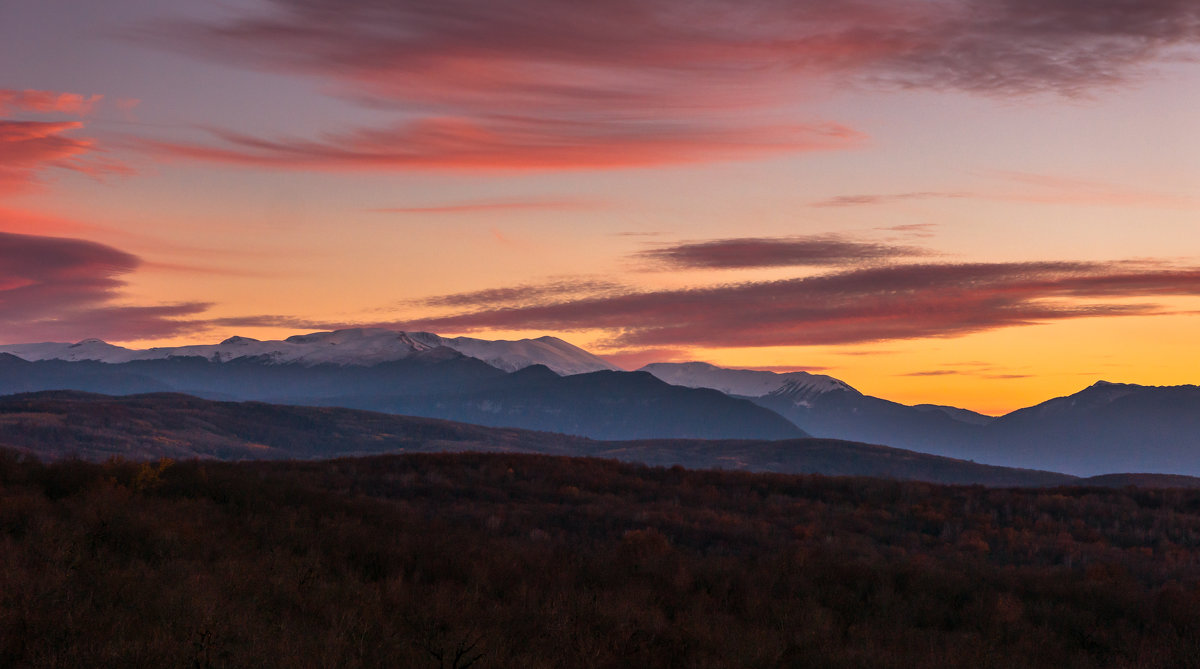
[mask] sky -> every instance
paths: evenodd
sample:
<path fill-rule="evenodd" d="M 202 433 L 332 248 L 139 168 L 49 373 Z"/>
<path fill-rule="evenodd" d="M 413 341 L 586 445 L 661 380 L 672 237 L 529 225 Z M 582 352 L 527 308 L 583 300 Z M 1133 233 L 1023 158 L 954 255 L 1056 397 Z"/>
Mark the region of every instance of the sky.
<path fill-rule="evenodd" d="M 382 327 L 491 338 L 556 335 L 632 370 L 648 362 L 700 360 L 729 367 L 828 373 L 867 393 L 907 403 L 933 402 L 998 414 L 1078 390 L 1099 379 L 1161 386 L 1200 381 L 1200 3 L 1190 0 L 602 0 L 576 4 L 545 0 L 224 0 L 207 4 L 172 0 L 0 0 L 0 342 L 73 341 L 94 337 L 133 347 L 217 342 L 234 334 L 265 339 L 346 327 Z"/>

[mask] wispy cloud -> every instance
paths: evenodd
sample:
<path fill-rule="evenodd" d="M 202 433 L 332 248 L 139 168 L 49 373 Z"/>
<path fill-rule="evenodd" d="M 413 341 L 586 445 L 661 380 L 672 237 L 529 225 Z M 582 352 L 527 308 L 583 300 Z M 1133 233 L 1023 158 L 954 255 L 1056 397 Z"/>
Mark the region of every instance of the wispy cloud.
<path fill-rule="evenodd" d="M 622 285 L 610 281 L 591 279 L 568 279 L 537 284 L 528 284 L 435 296 L 418 300 L 418 304 L 431 307 L 471 307 L 544 303 L 550 298 L 556 298 L 568 295 L 592 295 L 622 291 Z"/>
<path fill-rule="evenodd" d="M 126 165 L 95 155 L 97 148 L 93 140 L 69 136 L 74 131 L 84 127 L 81 122 L 14 121 L 0 119 L 0 190 L 19 190 L 36 183 L 37 175 L 43 169 L 53 167 L 68 169 L 96 177 L 112 174 L 128 174 L 132 171 Z"/>
<path fill-rule="evenodd" d="M 24 234 L 74 235 L 105 230 L 102 226 L 82 222 L 35 211 L 19 209 L 0 207 L 0 232 Z"/>
<path fill-rule="evenodd" d="M 994 95 L 1041 93 L 1081 96 L 1101 88 L 1123 85 L 1153 64 L 1193 52 L 1200 39 L 1200 6 L 1186 0 L 1144 0 L 1095 3 L 1088 0 L 955 0 L 926 4 L 931 11 L 944 12 L 943 19 L 923 27 L 910 48 L 873 64 L 883 78 L 905 87 L 953 88 Z"/>
<path fill-rule="evenodd" d="M 1101 181 L 1031 173 L 993 170 L 984 174 L 1005 185 L 996 185 L 973 192 L 959 191 L 931 191 L 883 194 L 861 194 L 836 196 L 810 203 L 814 207 L 848 207 L 886 205 L 916 200 L 969 199 L 1008 202 L 1084 205 L 1111 207 L 1116 206 L 1170 208 L 1190 208 L 1200 205 L 1200 198 L 1190 195 L 1182 195 L 1135 188 Z M 1021 189 L 1015 190 L 1007 184 L 1017 184 Z"/>
<path fill-rule="evenodd" d="M 606 205 L 598 201 L 575 199 L 530 199 L 526 200 L 503 200 L 473 201 L 445 204 L 380 208 L 368 210 L 377 213 L 418 214 L 454 214 L 488 212 L 523 211 L 563 211 L 593 209 L 601 208 Z"/>
<path fill-rule="evenodd" d="M 775 238 L 745 238 L 723 239 L 684 243 L 640 252 L 637 257 L 664 267 L 696 269 L 736 269 L 799 266 L 811 266 L 815 267 L 859 264 L 900 258 L 929 255 L 928 251 L 918 247 L 859 241 L 836 235 L 818 235 Z"/>
<path fill-rule="evenodd" d="M 237 133 L 214 131 L 215 144 L 202 144 L 147 140 L 142 145 L 165 156 L 246 166 L 310 170 L 399 170 L 432 169 L 454 171 L 574 170 L 655 166 L 724 160 L 736 160 L 787 152 L 832 150 L 856 145 L 863 135 L 839 123 L 787 124 L 745 128 L 734 124 L 674 125 L 637 121 L 600 123 L 511 116 L 507 117 L 431 117 L 386 128 L 364 129 L 329 135 L 316 141 L 299 138 L 269 140 Z"/>
<path fill-rule="evenodd" d="M 1109 182 L 1052 175 L 1007 171 L 991 171 L 990 176 L 1023 186 L 1023 190 L 1004 192 L 991 197 L 992 199 L 1047 204 L 1062 204 L 1119 207 L 1189 208 L 1200 205 L 1200 197 L 1193 195 L 1180 195 L 1130 187 Z"/>
<path fill-rule="evenodd" d="M 103 95 L 83 95 L 72 93 L 32 90 L 22 90 L 0 89 L 0 115 L 18 111 L 27 111 L 43 113 L 60 113 L 81 116 L 88 116 L 102 99 Z"/>
<path fill-rule="evenodd" d="M 550 331 L 607 330 L 613 347 L 739 347 L 866 343 L 890 340 L 958 336 L 1002 328 L 1071 319 L 1172 313 L 1160 303 L 1168 296 L 1200 296 L 1200 268 L 1131 262 L 1030 262 L 1024 263 L 906 264 L 849 270 L 805 278 L 674 290 L 634 292 L 576 297 L 524 306 L 478 309 L 455 315 L 414 319 L 397 325 L 431 330 L 462 331 L 485 329 L 540 329 Z"/>
<path fill-rule="evenodd" d="M 417 120 L 387 127 L 333 132 L 321 138 L 265 138 L 218 131 L 210 143 L 159 142 L 150 146 L 179 157 L 238 164 L 303 169 L 541 169 L 626 167 L 737 159 L 772 153 L 850 147 L 858 133 L 829 123 L 780 124 L 809 82 L 824 81 L 893 88 L 954 89 L 1005 97 L 1043 93 L 1077 96 L 1126 83 L 1157 63 L 1192 53 L 1200 42 L 1200 7 L 1186 0 L 1148 0 L 1098 3 L 1087 0 L 939 0 L 931 2 L 792 0 L 718 0 L 701 5 L 683 0 L 602 0 L 577 4 L 546 0 L 440 0 L 273 0 L 252 11 L 230 12 L 223 21 L 147 25 L 141 38 L 247 67 L 313 76 L 344 97 L 375 109 L 394 110 Z"/>
<path fill-rule="evenodd" d="M 968 193 L 958 192 L 930 192 L 914 192 L 890 194 L 863 194 L 838 196 L 814 202 L 810 206 L 819 207 L 844 207 L 868 205 L 877 205 L 914 200 L 967 198 L 975 196 Z"/>

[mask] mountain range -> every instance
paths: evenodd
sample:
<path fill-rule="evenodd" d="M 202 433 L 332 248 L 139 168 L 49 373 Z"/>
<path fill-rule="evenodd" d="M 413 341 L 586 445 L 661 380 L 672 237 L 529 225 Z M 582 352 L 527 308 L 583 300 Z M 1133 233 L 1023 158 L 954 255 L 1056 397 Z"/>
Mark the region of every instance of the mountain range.
<path fill-rule="evenodd" d="M 50 459 L 75 457 L 98 462 L 114 457 L 143 460 L 160 458 L 241 460 L 330 458 L 385 453 L 460 451 L 517 452 L 609 458 L 655 465 L 736 470 L 887 477 L 945 483 L 1009 486 L 1049 486 L 1081 483 L 1076 477 L 1050 472 L 990 466 L 885 447 L 824 439 L 752 440 L 667 440 L 605 441 L 553 433 L 483 426 L 341 408 L 284 406 L 255 402 L 219 402 L 170 393 L 115 397 L 70 391 L 52 391 L 0 397 L 0 447 Z"/>
<path fill-rule="evenodd" d="M 906 405 L 863 394 L 842 380 L 816 373 L 726 369 L 703 363 L 653 363 L 636 372 L 622 372 L 601 358 L 554 337 L 509 341 L 441 337 L 432 333 L 361 329 L 299 335 L 275 342 L 233 337 L 218 344 L 133 350 L 94 340 L 0 346 L 0 394 L 67 389 L 109 394 L 180 392 L 218 400 L 253 400 L 297 405 L 337 406 L 453 420 L 488 426 L 534 429 L 608 440 L 689 438 L 696 439 L 791 439 L 808 436 L 875 444 L 996 465 L 1050 470 L 1088 476 L 1123 471 L 1200 475 L 1200 388 L 1193 386 L 1157 387 L 1099 382 L 1074 394 L 995 418 L 948 405 Z"/>
<path fill-rule="evenodd" d="M 277 343 L 233 338 L 214 346 L 134 351 L 90 339 L 76 345 L 32 344 L 3 347 L 0 357 L 0 394 L 66 389 L 107 394 L 178 392 L 220 400 L 254 400 L 297 405 L 340 406 L 449 419 L 492 426 L 520 427 L 609 439 L 666 438 L 745 439 L 783 439 L 807 436 L 803 430 L 769 409 L 710 389 L 673 386 L 645 373 L 611 371 L 608 363 L 555 338 L 501 342 L 440 338 L 435 335 L 377 330 L 351 330 L 298 336 Z M 489 357 L 490 363 L 439 343 L 447 342 Z M 555 369 L 588 370 L 562 377 Z"/>
<path fill-rule="evenodd" d="M 217 344 L 130 349 L 110 344 L 98 339 L 88 339 L 75 343 L 44 343 L 0 345 L 0 352 L 7 352 L 29 361 L 50 360 L 91 361 L 115 364 L 138 361 L 196 357 L 215 362 L 253 360 L 275 364 L 366 366 L 406 359 L 442 346 L 482 361 L 509 373 L 534 364 L 541 364 L 562 375 L 620 369 L 601 358 L 558 338 L 549 336 L 515 341 L 478 339 L 465 337 L 445 338 L 429 332 L 406 332 L 375 328 L 358 328 L 291 336 L 285 339 L 264 341 L 240 336 L 231 337 Z"/>
<path fill-rule="evenodd" d="M 1161 387 L 1099 382 L 1069 396 L 1056 398 L 996 418 L 958 408 L 926 404 L 910 406 L 867 395 L 832 377 L 801 372 L 783 374 L 761 371 L 729 370 L 702 363 L 656 363 L 642 368 L 662 379 L 697 387 L 770 389 L 749 399 L 784 416 L 814 436 L 881 444 L 998 465 L 1036 468 L 1089 476 L 1115 471 L 1155 472 L 1200 475 L 1200 387 L 1192 385 Z M 743 383 L 752 377 L 754 386 Z"/>

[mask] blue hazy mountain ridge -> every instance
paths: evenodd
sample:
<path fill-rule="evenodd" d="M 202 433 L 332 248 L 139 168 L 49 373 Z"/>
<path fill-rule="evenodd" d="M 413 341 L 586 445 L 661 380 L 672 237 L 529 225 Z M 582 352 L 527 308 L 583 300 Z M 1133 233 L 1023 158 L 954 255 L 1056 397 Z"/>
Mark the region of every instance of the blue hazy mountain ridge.
<path fill-rule="evenodd" d="M 927 405 L 910 406 L 863 394 L 846 384 L 822 375 L 799 372 L 774 375 L 774 390 L 751 399 L 802 426 L 813 436 L 879 444 L 998 465 L 1028 467 L 1088 476 L 1117 471 L 1200 475 L 1200 388 L 1191 385 L 1160 387 L 1100 382 L 1069 396 L 1057 398 L 995 418 L 956 408 Z M 691 363 L 662 363 L 646 367 L 664 377 L 688 372 L 690 383 L 720 384 L 746 377 L 725 372 L 747 372 Z"/>
<path fill-rule="evenodd" d="M 0 393 L 66 389 L 112 394 L 176 391 L 214 399 L 258 400 L 289 404 L 340 406 L 448 419 L 493 426 L 508 426 L 583 435 L 603 439 L 674 438 L 741 439 L 786 439 L 805 435 L 883 445 L 990 464 L 1060 471 L 1077 475 L 1129 472 L 1200 475 L 1200 390 L 1195 386 L 1155 387 L 1100 382 L 1079 392 L 995 418 L 952 407 L 926 405 L 910 406 L 862 394 L 842 381 L 818 374 L 726 370 L 701 363 L 660 363 L 646 367 L 655 374 L 606 371 L 561 376 L 538 364 L 511 373 L 443 346 L 433 346 L 399 359 L 371 365 L 302 364 L 252 356 L 223 361 L 187 356 L 113 363 L 51 359 L 32 362 L 0 352 Z M 738 390 L 763 393 L 757 396 L 728 393 Z M 675 372 L 691 374 L 685 379 L 669 378 Z M 725 393 L 695 385 L 723 386 Z"/>
<path fill-rule="evenodd" d="M 1031 462 L 1038 466 L 1087 475 L 1116 471 L 1152 472 L 1191 475 L 1200 474 L 1200 387 L 1193 385 L 1171 386 L 1144 386 L 1101 381 L 1077 393 L 1055 399 L 999 417 L 984 430 L 982 438 L 973 443 L 975 459 L 996 463 Z"/>
<path fill-rule="evenodd" d="M 223 362 L 197 357 L 182 357 L 114 363 L 50 360 L 30 362 L 4 353 L 0 359 L 0 394 L 66 389 L 107 394 L 123 394 L 172 391 L 214 399 L 253 400 L 290 404 L 341 406 L 447 419 L 493 426 L 519 427 L 608 439 L 664 438 L 701 438 L 784 439 L 808 436 L 802 429 L 767 408 L 711 390 L 671 386 L 645 373 L 602 371 L 562 377 L 540 364 L 509 373 L 447 348 L 436 348 L 401 359 L 368 366 L 280 364 L 250 356 Z"/>
<path fill-rule="evenodd" d="M 500 428 L 334 407 L 287 406 L 257 402 L 219 402 L 176 393 L 112 396 L 72 391 L 47 391 L 0 397 L 0 447 L 51 460 L 70 457 L 103 462 L 114 456 L 139 460 L 163 458 L 241 460 L 329 458 L 375 454 L 456 451 L 514 452 L 609 458 L 652 465 L 786 473 L 884 477 L 944 483 L 1001 486 L 1049 486 L 1081 483 L 1078 478 L 1058 473 L 998 467 L 879 446 L 824 439 L 744 440 L 659 439 L 615 441 L 509 428 Z"/>
<path fill-rule="evenodd" d="M 686 388 L 670 385 L 645 372 L 600 371 L 560 377 L 542 365 L 535 365 L 455 394 L 333 398 L 329 403 L 401 414 L 430 416 L 490 426 L 511 426 L 584 435 L 599 439 L 680 438 L 719 439 L 786 439 L 808 436 L 806 432 L 778 414 L 744 399 L 731 397 L 715 390 Z"/>
<path fill-rule="evenodd" d="M 777 396 L 754 400 L 803 426 L 815 436 L 877 443 L 998 465 L 1029 467 L 1089 476 L 1118 471 L 1200 475 L 1200 388 L 1193 386 L 1156 387 L 1100 382 L 1079 392 L 1016 411 L 983 424 L 963 422 L 943 413 L 926 411 L 872 397 L 834 391 L 808 401 L 809 406 L 796 406 Z"/>

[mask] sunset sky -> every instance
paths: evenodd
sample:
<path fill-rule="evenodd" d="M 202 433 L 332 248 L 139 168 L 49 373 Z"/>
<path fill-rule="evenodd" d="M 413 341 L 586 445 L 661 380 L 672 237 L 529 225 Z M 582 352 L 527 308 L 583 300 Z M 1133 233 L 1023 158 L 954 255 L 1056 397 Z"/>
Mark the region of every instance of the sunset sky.
<path fill-rule="evenodd" d="M 303 0 L 184 2 L 173 0 L 0 0 L 0 343 L 100 339 L 129 346 L 216 342 L 234 334 L 265 339 L 343 327 L 374 326 L 493 338 L 556 335 L 632 369 L 651 361 L 703 360 L 724 366 L 826 372 L 867 393 L 907 403 L 936 402 L 997 414 L 1077 390 L 1099 379 L 1156 385 L 1200 382 L 1200 3 L 1190 0 L 634 0 Z"/>

